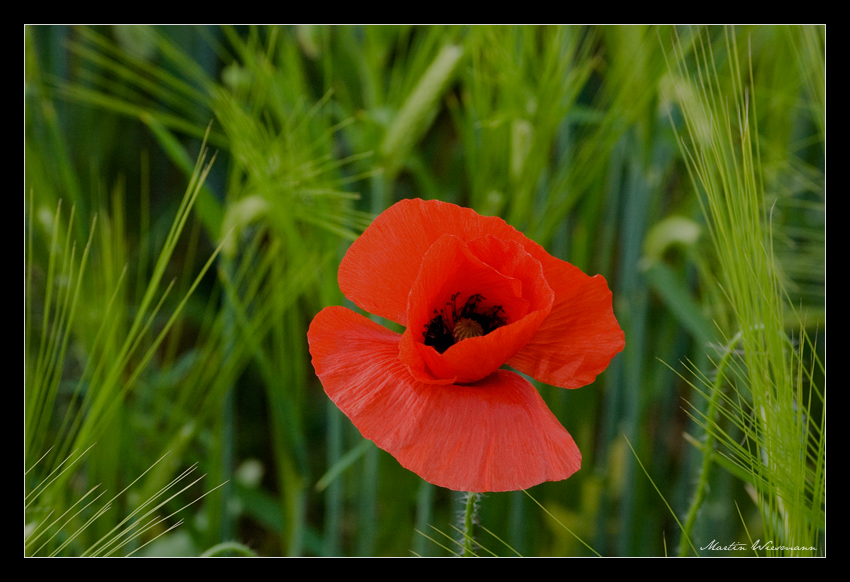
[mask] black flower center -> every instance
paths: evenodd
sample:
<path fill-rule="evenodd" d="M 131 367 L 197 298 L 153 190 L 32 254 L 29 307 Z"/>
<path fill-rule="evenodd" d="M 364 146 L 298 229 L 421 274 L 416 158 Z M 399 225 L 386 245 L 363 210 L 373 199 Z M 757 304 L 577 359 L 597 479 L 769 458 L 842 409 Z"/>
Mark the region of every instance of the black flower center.
<path fill-rule="evenodd" d="M 434 316 L 425 326 L 423 333 L 425 345 L 433 346 L 439 353 L 443 353 L 450 347 L 458 342 L 471 337 L 483 336 L 506 324 L 507 320 L 502 306 L 496 305 L 479 312 L 480 303 L 486 298 L 479 294 L 471 295 L 458 311 L 456 300 L 460 293 L 454 293 L 441 311 L 434 309 Z"/>

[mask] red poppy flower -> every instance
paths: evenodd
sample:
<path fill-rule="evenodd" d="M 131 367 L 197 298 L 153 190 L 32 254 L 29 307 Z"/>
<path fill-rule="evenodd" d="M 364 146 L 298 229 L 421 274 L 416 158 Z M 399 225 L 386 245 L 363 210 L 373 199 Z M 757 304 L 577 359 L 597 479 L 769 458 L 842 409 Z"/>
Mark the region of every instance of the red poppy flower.
<path fill-rule="evenodd" d="M 624 345 L 624 335 L 613 314 L 611 293 L 603 276 L 588 277 L 576 267 L 554 257 L 499 218 L 481 216 L 471 210 L 440 201 L 403 200 L 382 213 L 350 248 L 340 265 L 339 284 L 346 296 L 363 309 L 407 327 L 401 336 L 348 309 L 339 306 L 325 308 L 314 319 L 307 334 L 314 367 L 328 395 L 363 434 L 425 480 L 450 489 L 481 492 L 525 489 L 539 483 L 567 478 L 580 468 L 581 456 L 575 442 L 550 411 L 532 384 L 519 374 L 499 368 L 505 364 L 540 381 L 565 388 L 576 388 L 592 382 Z"/>

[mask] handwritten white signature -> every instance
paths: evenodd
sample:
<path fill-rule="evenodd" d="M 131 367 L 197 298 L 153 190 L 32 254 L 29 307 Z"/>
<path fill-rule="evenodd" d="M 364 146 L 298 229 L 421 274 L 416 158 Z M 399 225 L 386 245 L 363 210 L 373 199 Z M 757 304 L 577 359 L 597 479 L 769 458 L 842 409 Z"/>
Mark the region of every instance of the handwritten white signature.
<path fill-rule="evenodd" d="M 733 542 L 726 545 L 722 545 L 714 540 L 707 545 L 699 549 L 702 550 L 725 551 L 745 551 L 749 549 L 756 551 L 780 551 L 784 550 L 789 551 L 794 551 L 815 550 L 816 548 L 812 547 L 808 547 L 775 545 L 773 541 L 760 542 L 762 540 L 757 540 L 750 546 L 740 542 Z"/>

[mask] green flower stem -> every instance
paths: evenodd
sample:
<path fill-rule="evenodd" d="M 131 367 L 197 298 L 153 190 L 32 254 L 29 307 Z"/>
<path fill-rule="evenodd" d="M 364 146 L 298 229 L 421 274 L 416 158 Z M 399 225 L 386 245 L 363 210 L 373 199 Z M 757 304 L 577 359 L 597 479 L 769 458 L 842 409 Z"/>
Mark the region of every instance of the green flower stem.
<path fill-rule="evenodd" d="M 474 526 L 476 519 L 477 502 L 481 494 L 474 492 L 468 492 L 466 495 L 466 501 L 463 528 L 463 532 L 464 538 L 463 542 L 464 546 L 464 557 L 474 557 L 473 547 L 474 543 Z"/>
<path fill-rule="evenodd" d="M 705 416 L 707 424 L 703 451 L 704 455 L 698 484 L 695 490 L 683 529 L 679 550 L 679 556 L 687 556 L 689 546 L 686 542 L 689 538 L 699 509 L 704 499 L 711 471 L 712 462 L 714 457 L 713 450 L 716 439 L 709 427 L 709 423 L 715 423 L 722 391 L 725 370 L 730 360 L 734 350 L 743 335 L 739 331 L 729 342 L 717 367 L 715 380 L 711 387 L 711 394 L 708 409 Z"/>

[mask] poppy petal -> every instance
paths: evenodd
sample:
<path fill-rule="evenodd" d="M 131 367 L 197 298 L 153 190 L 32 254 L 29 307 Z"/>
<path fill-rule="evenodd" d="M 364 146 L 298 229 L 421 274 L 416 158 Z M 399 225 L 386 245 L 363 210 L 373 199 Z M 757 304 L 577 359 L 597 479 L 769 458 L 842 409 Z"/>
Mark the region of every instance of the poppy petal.
<path fill-rule="evenodd" d="M 573 440 L 546 406 L 536 389 L 525 379 L 509 371 L 499 370 L 473 385 L 451 385 L 425 384 L 414 380 L 399 358 L 399 335 L 343 307 L 328 307 L 315 317 L 307 334 L 314 367 L 328 395 L 366 437 L 391 454 L 404 466 L 435 485 L 462 491 L 504 491 L 524 489 L 542 482 L 565 479 L 580 468 L 581 455 Z"/>
<path fill-rule="evenodd" d="M 519 242 L 535 257 L 539 258 L 528 246 L 528 242 L 544 255 L 545 251 L 498 217 L 483 217 L 470 209 L 434 200 L 406 199 L 395 204 L 378 216 L 364 232 L 350 247 L 341 263 L 338 277 L 341 290 L 352 301 L 364 310 L 407 326 L 407 301 L 408 295 L 419 273 L 420 265 L 426 252 L 442 235 L 451 234 L 468 241 L 488 235 L 501 239 Z"/>
<path fill-rule="evenodd" d="M 565 388 L 577 388 L 591 383 L 608 365 L 613 357 L 624 348 L 624 334 L 612 311 L 612 294 L 604 278 L 600 275 L 589 277 L 577 268 L 565 262 L 554 259 L 547 264 L 546 280 L 555 292 L 555 302 L 548 316 L 525 347 L 508 361 L 508 365 L 542 382 Z"/>

